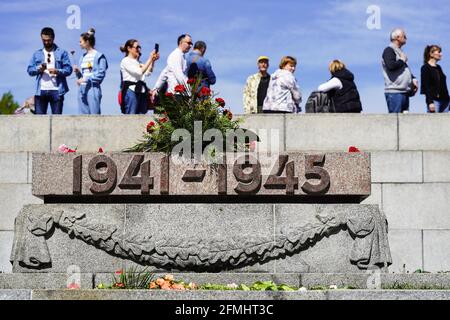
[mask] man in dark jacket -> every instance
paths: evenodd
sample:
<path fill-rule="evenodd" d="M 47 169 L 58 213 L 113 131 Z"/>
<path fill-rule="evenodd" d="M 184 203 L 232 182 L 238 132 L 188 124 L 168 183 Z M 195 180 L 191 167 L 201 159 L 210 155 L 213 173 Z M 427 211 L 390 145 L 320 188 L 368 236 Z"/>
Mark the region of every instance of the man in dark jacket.
<path fill-rule="evenodd" d="M 385 81 L 385 95 L 389 112 L 390 113 L 399 113 L 409 111 L 409 97 L 415 95 L 418 89 L 418 82 L 412 73 L 407 63 L 408 59 L 405 53 L 400 49 L 407 43 L 407 37 L 404 30 L 397 28 L 392 31 L 391 36 L 391 45 L 384 50 L 382 58 L 383 73 Z"/>

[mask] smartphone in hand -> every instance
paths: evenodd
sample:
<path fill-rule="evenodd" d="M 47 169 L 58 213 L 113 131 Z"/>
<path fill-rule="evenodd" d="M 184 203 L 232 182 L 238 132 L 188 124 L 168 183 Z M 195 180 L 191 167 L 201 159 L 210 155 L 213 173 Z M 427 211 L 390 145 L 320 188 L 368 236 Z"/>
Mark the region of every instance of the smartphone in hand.
<path fill-rule="evenodd" d="M 154 49 L 156 54 L 157 53 L 159 52 L 159 45 L 160 44 L 156 43 Z"/>

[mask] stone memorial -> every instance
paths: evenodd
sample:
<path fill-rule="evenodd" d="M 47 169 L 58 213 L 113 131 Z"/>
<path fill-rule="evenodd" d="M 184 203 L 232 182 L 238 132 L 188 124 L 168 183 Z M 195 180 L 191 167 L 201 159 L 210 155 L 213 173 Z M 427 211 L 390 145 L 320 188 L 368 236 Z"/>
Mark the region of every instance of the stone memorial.
<path fill-rule="evenodd" d="M 386 271 L 391 262 L 386 218 L 376 205 L 363 205 L 359 203 L 371 194 L 370 155 L 366 153 L 289 153 L 277 155 L 257 154 L 227 154 L 217 163 L 188 161 L 158 153 L 74 154 L 33 154 L 32 194 L 44 199 L 44 204 L 25 206 L 15 221 L 15 236 L 11 258 L 14 273 L 64 273 L 69 266 L 78 265 L 82 273 L 109 273 L 121 268 L 140 267 L 156 272 L 174 271 L 194 273 L 207 272 L 236 273 L 248 272 L 269 273 L 353 273 L 364 272 L 369 268 L 380 268 Z"/>

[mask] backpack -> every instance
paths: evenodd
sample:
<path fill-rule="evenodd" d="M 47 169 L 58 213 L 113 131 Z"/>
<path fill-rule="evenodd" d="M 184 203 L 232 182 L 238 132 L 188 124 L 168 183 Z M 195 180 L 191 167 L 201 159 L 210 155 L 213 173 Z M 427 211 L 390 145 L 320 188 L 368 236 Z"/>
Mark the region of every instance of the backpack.
<path fill-rule="evenodd" d="M 312 92 L 308 99 L 306 103 L 305 108 L 306 113 L 336 113 L 334 104 L 333 99 L 331 99 L 328 93 L 324 92 L 315 91 L 313 92 Z"/>

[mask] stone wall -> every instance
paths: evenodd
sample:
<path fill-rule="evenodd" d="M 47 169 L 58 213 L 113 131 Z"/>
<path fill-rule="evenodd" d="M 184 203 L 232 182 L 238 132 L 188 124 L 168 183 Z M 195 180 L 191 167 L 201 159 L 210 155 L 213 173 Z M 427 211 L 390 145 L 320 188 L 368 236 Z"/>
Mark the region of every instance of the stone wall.
<path fill-rule="evenodd" d="M 335 115 L 303 115 L 281 116 L 254 115 L 246 117 L 242 127 L 264 130 L 259 132 L 262 138 L 261 149 L 270 146 L 279 147 L 281 151 L 347 151 L 349 146 L 357 146 L 360 150 L 372 152 L 372 196 L 363 203 L 379 205 L 386 215 L 390 225 L 389 237 L 393 261 L 390 271 L 397 273 L 419 269 L 435 272 L 450 270 L 450 115 Z M 96 152 L 100 146 L 106 151 L 119 151 L 131 145 L 141 137 L 149 118 L 144 116 L 0 116 L 0 271 L 11 272 L 9 260 L 13 238 L 14 220 L 24 204 L 40 204 L 42 200 L 31 195 L 31 153 L 36 152 L 55 152 L 58 146 L 64 143 L 83 152 Z"/>

